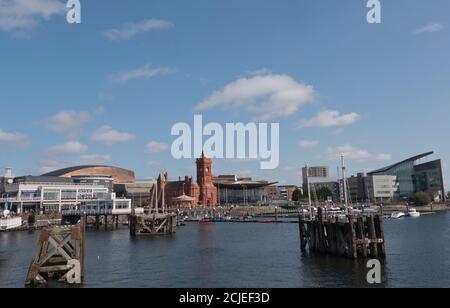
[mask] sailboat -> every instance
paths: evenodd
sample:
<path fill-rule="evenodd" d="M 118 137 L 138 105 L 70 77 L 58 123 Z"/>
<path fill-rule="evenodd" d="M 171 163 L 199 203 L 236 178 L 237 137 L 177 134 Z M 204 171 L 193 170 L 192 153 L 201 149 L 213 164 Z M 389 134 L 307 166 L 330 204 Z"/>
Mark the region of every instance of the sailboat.
<path fill-rule="evenodd" d="M 0 231 L 7 231 L 12 230 L 18 228 L 22 226 L 22 218 L 20 217 L 14 217 L 10 215 L 10 211 L 6 209 L 3 213 L 3 217 L 0 217 Z"/>

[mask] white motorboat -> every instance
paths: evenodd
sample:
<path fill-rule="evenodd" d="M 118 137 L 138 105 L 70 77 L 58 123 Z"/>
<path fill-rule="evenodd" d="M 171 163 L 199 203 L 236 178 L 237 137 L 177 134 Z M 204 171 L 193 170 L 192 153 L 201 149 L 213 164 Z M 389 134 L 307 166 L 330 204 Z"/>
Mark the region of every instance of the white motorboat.
<path fill-rule="evenodd" d="M 10 213 L 9 211 L 5 210 L 3 213 L 3 217 L 0 217 L 0 231 L 5 231 L 12 230 L 18 228 L 22 226 L 22 218 L 20 217 L 13 217 L 9 215 Z"/>
<path fill-rule="evenodd" d="M 404 217 L 407 215 L 403 212 L 394 212 L 393 214 L 392 212 L 391 218 L 395 219 L 399 219 Z"/>
<path fill-rule="evenodd" d="M 408 216 L 415 218 L 420 217 L 421 215 L 419 211 L 418 213 L 416 209 L 410 209 L 408 213 Z"/>

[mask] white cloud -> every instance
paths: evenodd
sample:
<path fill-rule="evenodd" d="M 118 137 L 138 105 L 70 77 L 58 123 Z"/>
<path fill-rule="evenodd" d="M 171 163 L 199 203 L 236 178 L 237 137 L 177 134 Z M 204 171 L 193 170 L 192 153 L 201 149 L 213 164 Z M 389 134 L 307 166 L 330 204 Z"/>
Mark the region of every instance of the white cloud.
<path fill-rule="evenodd" d="M 299 146 L 302 148 L 314 148 L 318 146 L 319 142 L 320 141 L 314 140 L 302 140 L 299 142 Z"/>
<path fill-rule="evenodd" d="M 148 168 L 155 169 L 155 168 L 159 168 L 161 165 L 161 163 L 160 162 L 152 161 L 148 161 L 150 162 L 146 162 L 145 166 Z"/>
<path fill-rule="evenodd" d="M 0 30 L 8 32 L 11 31 L 27 32 L 36 27 L 41 20 L 49 20 L 52 16 L 65 13 L 65 4 L 58 0 L 0 0 Z"/>
<path fill-rule="evenodd" d="M 341 126 L 345 126 L 350 125 L 356 122 L 360 117 L 360 115 L 356 113 L 341 114 L 337 111 L 331 110 L 326 110 L 321 112 L 315 117 L 311 119 L 303 119 L 300 123 L 298 127 L 300 128 L 311 127 L 324 127 Z"/>
<path fill-rule="evenodd" d="M 64 144 L 55 146 L 48 149 L 47 152 L 55 154 L 61 154 L 78 153 L 82 153 L 87 151 L 89 147 L 77 141 L 70 141 Z"/>
<path fill-rule="evenodd" d="M 102 165 L 110 163 L 112 159 L 111 155 L 101 155 L 92 154 L 88 155 L 81 155 L 79 159 L 78 159 L 76 163 L 78 164 L 85 165 Z"/>
<path fill-rule="evenodd" d="M 155 142 L 157 141 L 152 141 L 148 143 L 146 147 L 146 152 L 150 154 L 158 154 L 166 151 L 169 147 L 169 145 L 165 143 Z"/>
<path fill-rule="evenodd" d="M 431 23 L 415 30 L 415 34 L 432 33 L 441 31 L 444 27 L 443 24 L 437 23 Z"/>
<path fill-rule="evenodd" d="M 263 75 L 267 75 L 272 73 L 272 70 L 268 68 L 264 68 L 266 67 L 262 68 L 261 68 L 254 71 L 248 71 L 247 74 L 249 75 L 256 76 Z"/>
<path fill-rule="evenodd" d="M 165 20 L 153 19 L 147 19 L 149 20 L 144 20 L 137 22 L 131 22 L 124 25 L 118 28 L 111 29 L 104 31 L 104 35 L 111 41 L 119 41 L 131 39 L 131 38 L 140 33 L 144 33 L 153 30 L 167 29 L 173 27 L 173 23 Z"/>
<path fill-rule="evenodd" d="M 344 155 L 346 160 L 352 160 L 357 162 L 376 161 L 388 161 L 392 159 L 391 154 L 373 154 L 368 151 L 363 149 L 359 149 L 349 144 L 335 147 L 329 147 L 326 153 L 318 156 L 318 158 L 332 161 L 341 159 L 341 155 Z"/>
<path fill-rule="evenodd" d="M 243 109 L 244 108 L 256 114 L 258 119 L 263 120 L 267 120 L 272 118 L 289 116 L 297 112 L 299 108 L 305 104 L 313 101 L 315 92 L 312 86 L 297 82 L 292 77 L 285 75 L 268 75 L 249 78 L 242 78 L 227 85 L 221 90 L 214 93 L 196 106 L 196 111 L 204 111 L 215 107 Z"/>
<path fill-rule="evenodd" d="M 78 135 L 80 133 L 81 127 L 91 119 L 90 112 L 69 110 L 65 110 L 60 112 L 49 119 L 46 124 L 48 128 L 57 133 L 65 136 L 70 139 L 75 139 Z"/>
<path fill-rule="evenodd" d="M 105 125 L 100 128 L 94 132 L 91 138 L 93 141 L 102 143 L 106 145 L 110 146 L 116 143 L 126 142 L 135 139 L 135 136 L 132 134 L 115 130 L 111 127 Z"/>
<path fill-rule="evenodd" d="M 126 83 L 132 80 L 142 78 L 147 79 L 153 77 L 167 75 L 173 72 L 173 70 L 167 67 L 157 67 L 155 68 L 147 64 L 142 67 L 118 73 L 110 77 L 111 81 L 118 83 Z"/>
<path fill-rule="evenodd" d="M 10 143 L 20 145 L 25 145 L 28 143 L 28 139 L 27 136 L 21 133 L 15 132 L 7 132 L 1 129 L 0 130 L 0 142 L 5 143 Z"/>

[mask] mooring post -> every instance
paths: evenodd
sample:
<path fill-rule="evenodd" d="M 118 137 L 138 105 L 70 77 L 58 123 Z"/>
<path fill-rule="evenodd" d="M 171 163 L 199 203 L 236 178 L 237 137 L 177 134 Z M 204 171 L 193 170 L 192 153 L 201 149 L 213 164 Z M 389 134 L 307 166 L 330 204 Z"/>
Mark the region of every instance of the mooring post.
<path fill-rule="evenodd" d="M 374 258 L 378 258 L 378 254 L 377 243 L 376 244 L 377 238 L 375 228 L 374 219 L 373 215 L 371 215 L 366 218 L 367 220 L 367 224 L 369 236 L 370 246 L 369 244 L 370 252 L 370 256 Z"/>
<path fill-rule="evenodd" d="M 377 248 L 378 256 L 380 257 L 384 257 L 386 256 L 384 238 L 384 237 L 383 216 L 377 215 L 374 218 L 376 237 L 382 242 L 377 244 Z"/>

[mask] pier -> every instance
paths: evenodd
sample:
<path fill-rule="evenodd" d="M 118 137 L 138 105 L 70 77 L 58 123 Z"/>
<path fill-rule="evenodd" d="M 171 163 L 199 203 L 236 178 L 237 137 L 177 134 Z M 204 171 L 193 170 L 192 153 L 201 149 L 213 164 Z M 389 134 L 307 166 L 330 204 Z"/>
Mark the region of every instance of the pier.
<path fill-rule="evenodd" d="M 385 249 L 383 222 L 383 217 L 380 215 L 346 215 L 345 217 L 339 216 L 325 216 L 322 208 L 318 208 L 318 213 L 316 217 L 308 220 L 301 216 L 299 219 L 299 228 L 301 247 L 303 253 L 309 252 L 326 254 L 357 259 L 358 258 L 385 258 L 386 254 Z"/>
<path fill-rule="evenodd" d="M 42 230 L 40 234 L 38 245 L 35 256 L 32 261 L 29 269 L 25 283 L 25 287 L 33 287 L 46 286 L 51 280 L 70 285 L 82 285 L 84 274 L 84 258 L 85 236 L 85 220 L 82 218 L 78 225 L 70 226 L 58 226 Z"/>

